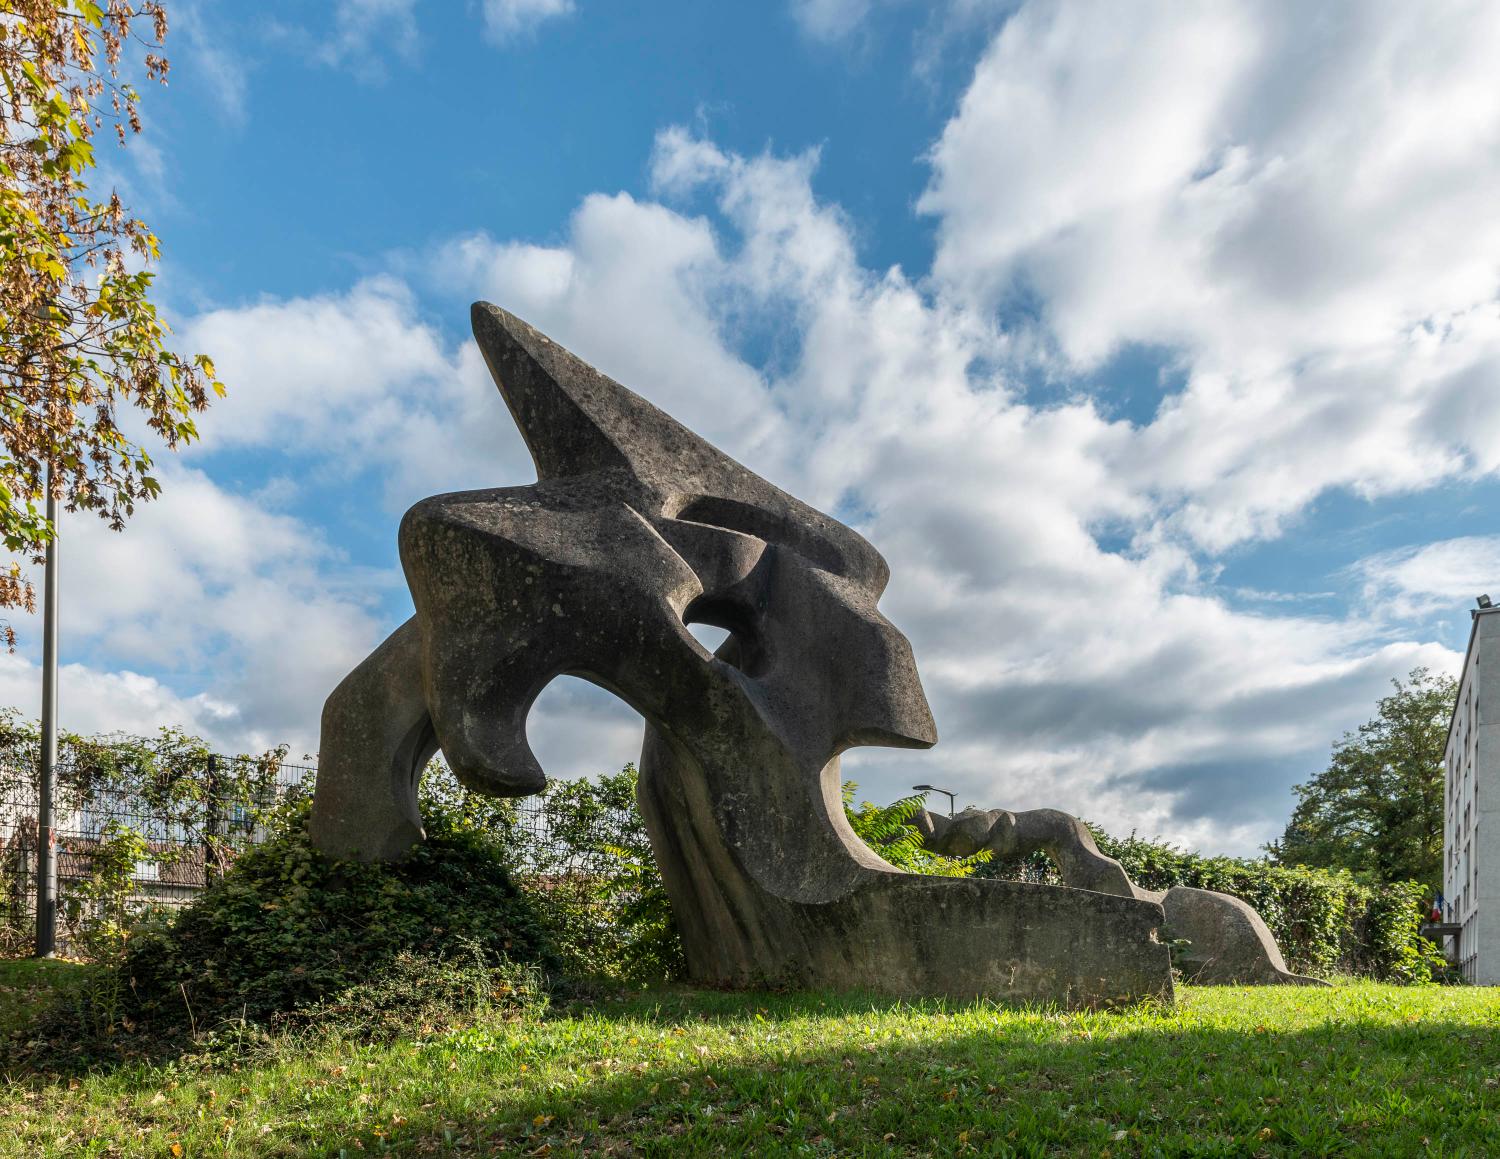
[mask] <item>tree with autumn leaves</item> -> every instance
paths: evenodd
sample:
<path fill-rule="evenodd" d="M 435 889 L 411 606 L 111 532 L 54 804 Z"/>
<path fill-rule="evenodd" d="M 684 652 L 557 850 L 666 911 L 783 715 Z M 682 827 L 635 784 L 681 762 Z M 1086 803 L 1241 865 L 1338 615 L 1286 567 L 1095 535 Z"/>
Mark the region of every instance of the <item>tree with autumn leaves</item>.
<path fill-rule="evenodd" d="M 35 595 L 20 566 L 25 559 L 38 562 L 54 531 L 44 514 L 49 474 L 54 496 L 67 511 L 92 511 L 119 530 L 138 503 L 155 497 L 160 490 L 147 449 L 126 432 L 122 410 L 134 406 L 154 438 L 171 450 L 198 437 L 192 417 L 223 391 L 209 357 L 183 357 L 169 349 L 169 330 L 150 297 L 159 239 L 110 192 L 104 196 L 89 188 L 97 139 L 122 147 L 141 127 L 134 79 L 165 85 L 169 64 L 161 52 L 167 29 L 166 10 L 154 0 L 0 0 L 0 281 L 0 540 L 13 559 L 0 575 L 0 608 L 32 609 Z"/>

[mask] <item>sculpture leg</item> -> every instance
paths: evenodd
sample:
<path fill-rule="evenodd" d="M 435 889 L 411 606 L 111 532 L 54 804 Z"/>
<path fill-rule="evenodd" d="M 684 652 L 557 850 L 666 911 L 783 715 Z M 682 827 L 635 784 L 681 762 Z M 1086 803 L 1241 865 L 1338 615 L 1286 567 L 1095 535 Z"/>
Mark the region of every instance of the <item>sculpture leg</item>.
<path fill-rule="evenodd" d="M 1238 897 L 1217 892 L 1176 885 L 1162 897 L 1169 936 L 1186 940 L 1189 944 L 1177 961 L 1185 979 L 1201 984 L 1260 984 L 1329 985 L 1321 980 L 1292 973 L 1287 968 L 1278 944 L 1256 910 Z"/>
<path fill-rule="evenodd" d="M 420 632 L 414 619 L 408 620 L 340 683 L 325 703 L 322 718 L 320 765 L 311 821 L 311 836 L 316 847 L 331 855 L 369 861 L 394 859 L 406 853 L 425 836 L 417 801 L 417 781 L 437 746 L 423 691 Z"/>
<path fill-rule="evenodd" d="M 1136 887 L 1118 861 L 1103 854 L 1098 848 L 1091 833 L 1079 818 L 1054 809 L 1040 809 L 1014 813 L 1014 829 L 1011 838 L 1023 856 L 1035 849 L 1043 849 L 1057 865 L 1063 881 L 1070 886 L 1123 896 L 1158 898 Z"/>
<path fill-rule="evenodd" d="M 695 981 L 718 986 L 788 985 L 1022 1002 L 1055 1002 L 1066 1007 L 1090 1007 L 1145 998 L 1172 999 L 1169 953 L 1154 935 L 1163 915 L 1158 903 L 1082 890 L 991 880 L 956 880 L 906 873 L 887 866 L 864 869 L 847 892 L 812 902 L 776 894 L 753 863 L 764 845 L 716 823 L 711 803 L 714 773 L 649 725 L 640 766 L 639 801 Z M 737 767 L 739 792 L 753 795 L 752 779 Z"/>

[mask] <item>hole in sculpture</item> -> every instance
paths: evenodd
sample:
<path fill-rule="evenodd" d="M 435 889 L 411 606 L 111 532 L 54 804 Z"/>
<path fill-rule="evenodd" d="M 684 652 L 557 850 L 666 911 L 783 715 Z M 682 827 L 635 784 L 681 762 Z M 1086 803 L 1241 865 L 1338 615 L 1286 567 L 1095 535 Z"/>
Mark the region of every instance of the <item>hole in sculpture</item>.
<path fill-rule="evenodd" d="M 769 666 L 769 658 L 752 614 L 733 599 L 704 595 L 691 602 L 684 614 L 684 624 L 697 641 L 714 654 L 715 658 L 752 676 L 763 674 Z"/>
<path fill-rule="evenodd" d="M 533 752 L 549 779 L 572 780 L 617 772 L 625 765 L 639 760 L 642 746 L 644 723 L 640 715 L 617 696 L 579 677 L 557 676 L 543 689 L 531 706 L 526 722 L 526 735 Z"/>
<path fill-rule="evenodd" d="M 715 625 L 699 622 L 686 624 L 690 633 L 710 654 L 716 652 L 723 643 L 730 637 L 731 633 L 728 629 Z"/>

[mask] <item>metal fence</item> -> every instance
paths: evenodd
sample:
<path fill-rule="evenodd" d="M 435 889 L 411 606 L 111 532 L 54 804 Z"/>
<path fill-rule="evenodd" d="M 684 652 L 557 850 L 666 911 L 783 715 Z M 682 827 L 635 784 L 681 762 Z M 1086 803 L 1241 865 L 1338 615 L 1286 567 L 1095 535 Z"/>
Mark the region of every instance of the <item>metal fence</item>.
<path fill-rule="evenodd" d="M 146 789 L 128 779 L 93 776 L 70 761 L 58 765 L 54 828 L 60 937 L 88 920 L 105 860 L 114 858 L 108 869 L 125 888 L 118 902 L 136 910 L 183 905 L 225 868 L 239 850 L 266 838 L 265 817 L 292 792 L 310 791 L 315 768 L 285 764 L 266 767 L 248 758 L 215 756 L 182 776 L 194 778 L 187 800 L 167 803 L 159 785 Z M 39 778 L 36 766 L 0 765 L 0 953 L 24 952 L 34 934 L 39 841 Z M 254 793 L 243 791 L 248 779 L 254 781 Z M 246 777 L 253 765 L 261 775 Z"/>
<path fill-rule="evenodd" d="M 228 867 L 239 852 L 268 838 L 267 819 L 292 794 L 312 792 L 317 768 L 290 764 L 268 765 L 250 758 L 215 756 L 180 770 L 189 790 L 164 804 L 163 775 L 91 777 L 69 760 L 58 763 L 55 823 L 59 941 L 65 949 L 90 919 L 98 917 L 98 882 L 103 872 L 114 874 L 113 904 L 135 913 L 185 904 Z M 646 839 L 640 818 L 627 800 L 591 798 L 582 808 L 561 782 L 546 793 L 516 801 L 489 801 L 487 823 L 504 839 L 519 875 L 547 889 L 565 879 L 594 879 L 620 872 L 622 845 L 644 851 Z M 0 764 L 0 957 L 30 953 L 35 935 L 38 850 L 39 775 L 35 765 Z M 120 865 L 123 835 L 128 863 Z"/>

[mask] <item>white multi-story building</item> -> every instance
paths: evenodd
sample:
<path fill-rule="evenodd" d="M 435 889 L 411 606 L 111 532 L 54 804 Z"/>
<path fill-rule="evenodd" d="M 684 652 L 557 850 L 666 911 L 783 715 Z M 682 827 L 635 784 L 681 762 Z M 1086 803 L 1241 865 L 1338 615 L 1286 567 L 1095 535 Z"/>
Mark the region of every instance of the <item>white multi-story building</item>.
<path fill-rule="evenodd" d="M 1445 755 L 1444 872 L 1445 924 L 1459 927 L 1448 943 L 1448 954 L 1469 982 L 1500 985 L 1500 815 L 1500 721 L 1500 606 L 1491 606 L 1486 596 L 1474 616 Z"/>

